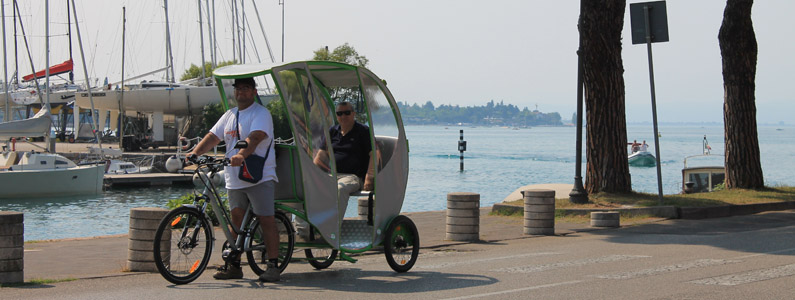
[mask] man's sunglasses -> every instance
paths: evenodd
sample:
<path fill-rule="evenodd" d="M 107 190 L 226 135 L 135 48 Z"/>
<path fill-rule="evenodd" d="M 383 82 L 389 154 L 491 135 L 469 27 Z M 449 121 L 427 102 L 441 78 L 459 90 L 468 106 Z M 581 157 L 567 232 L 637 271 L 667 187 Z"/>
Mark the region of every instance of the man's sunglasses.
<path fill-rule="evenodd" d="M 352 111 L 351 110 L 348 110 L 344 111 L 336 111 L 336 115 L 338 116 L 347 115 L 351 115 Z"/>

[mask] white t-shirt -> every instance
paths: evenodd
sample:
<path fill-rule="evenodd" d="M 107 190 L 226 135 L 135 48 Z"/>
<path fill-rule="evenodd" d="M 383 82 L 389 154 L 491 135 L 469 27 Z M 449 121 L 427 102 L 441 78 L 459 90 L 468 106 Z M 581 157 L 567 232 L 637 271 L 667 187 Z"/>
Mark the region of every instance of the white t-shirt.
<path fill-rule="evenodd" d="M 251 183 L 238 179 L 239 167 L 225 166 L 225 181 L 227 189 L 240 189 L 249 187 L 265 181 L 272 180 L 278 182 L 276 174 L 276 163 L 274 146 L 271 144 L 273 140 L 273 123 L 271 114 L 266 108 L 259 104 L 255 103 L 249 107 L 239 112 L 239 120 L 236 121 L 237 107 L 231 109 L 224 114 L 213 127 L 210 131 L 214 135 L 225 142 L 227 146 L 226 157 L 229 158 L 238 153 L 239 150 L 233 148 L 238 140 L 236 126 L 239 124 L 240 140 L 245 140 L 252 131 L 261 131 L 267 134 L 267 138 L 260 142 L 254 152 L 254 154 L 264 157 L 270 145 L 270 152 L 264 166 L 263 177 L 258 183 Z"/>
<path fill-rule="evenodd" d="M 642 144 L 640 147 L 640 151 L 642 151 L 646 152 L 648 149 L 648 145 L 646 144 Z"/>

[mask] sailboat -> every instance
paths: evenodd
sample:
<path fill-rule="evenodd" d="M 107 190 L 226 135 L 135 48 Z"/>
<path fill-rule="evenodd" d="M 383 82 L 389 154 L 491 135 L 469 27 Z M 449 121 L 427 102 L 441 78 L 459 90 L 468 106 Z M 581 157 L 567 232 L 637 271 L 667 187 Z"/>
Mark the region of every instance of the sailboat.
<path fill-rule="evenodd" d="M 66 196 L 101 193 L 103 184 L 104 165 L 77 166 L 74 162 L 58 154 L 32 151 L 28 152 L 15 151 L 14 145 L 6 145 L 0 155 L 0 198 L 20 198 Z M 19 137 L 44 137 L 48 145 L 46 151 L 52 150 L 50 136 L 52 121 L 49 98 L 47 93 L 47 101 L 42 104 L 42 109 L 31 118 L 0 123 L 0 138 L 7 140 Z M 49 64 L 44 72 L 47 82 L 45 87 L 49 86 Z M 38 75 L 34 74 L 32 79 L 36 79 Z"/>

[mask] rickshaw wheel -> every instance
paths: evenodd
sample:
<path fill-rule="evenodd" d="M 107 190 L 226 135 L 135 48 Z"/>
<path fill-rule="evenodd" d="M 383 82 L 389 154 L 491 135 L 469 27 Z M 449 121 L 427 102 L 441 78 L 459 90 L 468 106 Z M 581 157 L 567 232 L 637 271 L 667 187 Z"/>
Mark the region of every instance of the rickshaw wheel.
<path fill-rule="evenodd" d="M 415 224 L 407 216 L 399 215 L 392 220 L 386 232 L 384 243 L 384 252 L 389 266 L 395 271 L 400 273 L 409 271 L 413 266 L 418 258 L 420 246 L 420 238 Z"/>
<path fill-rule="evenodd" d="M 326 248 L 315 248 L 313 249 L 305 249 L 305 255 L 310 265 L 319 270 L 328 268 L 332 265 L 337 255 L 338 251 L 334 249 Z M 314 229 L 310 231 L 310 240 L 314 240 L 316 233 Z"/>
<path fill-rule="evenodd" d="M 294 230 L 291 223 L 284 213 L 280 212 L 276 212 L 274 216 L 279 237 L 278 263 L 276 265 L 280 272 L 284 271 L 291 259 L 295 244 L 294 235 Z M 252 270 L 258 275 L 262 274 L 266 270 L 267 254 L 265 250 L 263 235 L 257 219 L 253 218 L 248 228 L 255 228 L 251 238 L 248 247 L 253 250 L 246 252 L 248 262 Z"/>

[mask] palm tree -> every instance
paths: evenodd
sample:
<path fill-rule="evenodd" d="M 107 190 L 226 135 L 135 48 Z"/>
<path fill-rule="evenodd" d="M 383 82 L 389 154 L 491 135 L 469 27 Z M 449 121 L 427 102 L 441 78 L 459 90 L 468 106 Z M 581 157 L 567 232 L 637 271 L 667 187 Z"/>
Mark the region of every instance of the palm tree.
<path fill-rule="evenodd" d="M 588 194 L 603 192 L 631 192 L 631 180 L 627 158 L 626 142 L 625 89 L 623 74 L 621 35 L 624 19 L 626 0 L 591 0 L 582 1 L 580 33 L 582 41 L 582 52 L 584 64 L 584 78 L 587 134 L 586 157 L 587 161 L 585 188 Z"/>
<path fill-rule="evenodd" d="M 764 187 L 763 174 L 761 167 L 757 128 L 755 100 L 755 78 L 758 49 L 751 17 L 753 0 L 727 0 L 723 21 L 718 37 L 722 58 L 724 89 L 724 118 L 725 152 L 725 163 L 726 171 L 725 184 L 727 188 L 760 188 Z"/>

